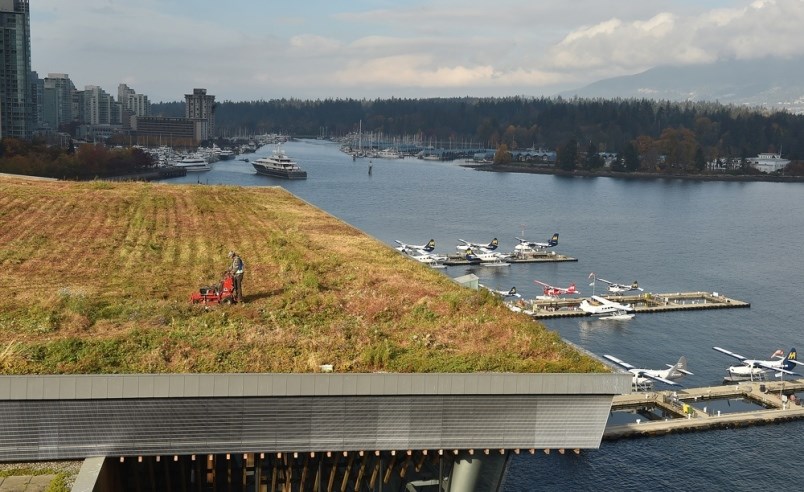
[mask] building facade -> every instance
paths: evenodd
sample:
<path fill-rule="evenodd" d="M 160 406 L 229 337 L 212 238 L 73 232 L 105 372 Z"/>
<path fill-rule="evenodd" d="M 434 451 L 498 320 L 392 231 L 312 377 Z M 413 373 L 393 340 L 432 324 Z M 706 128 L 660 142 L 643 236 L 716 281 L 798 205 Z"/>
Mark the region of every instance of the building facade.
<path fill-rule="evenodd" d="M 149 98 L 143 94 L 138 94 L 132 89 L 125 84 L 119 84 L 118 89 L 118 102 L 121 103 L 123 111 L 128 111 L 133 115 L 140 117 L 150 116 L 151 111 Z"/>
<path fill-rule="evenodd" d="M 31 136 L 34 124 L 31 91 L 30 21 L 29 0 L 0 0 L 0 137 L 27 138 Z"/>
<path fill-rule="evenodd" d="M 43 126 L 50 130 L 58 131 L 61 125 L 72 122 L 77 116 L 73 109 L 74 107 L 73 102 L 76 91 L 77 90 L 67 74 L 59 73 L 50 73 L 43 81 Z"/>
<path fill-rule="evenodd" d="M 192 94 L 185 94 L 186 109 L 185 114 L 186 118 L 190 119 L 196 122 L 196 126 L 198 133 L 196 136 L 199 141 L 206 140 L 215 136 L 215 95 L 207 95 L 206 89 L 200 88 L 195 88 Z"/>

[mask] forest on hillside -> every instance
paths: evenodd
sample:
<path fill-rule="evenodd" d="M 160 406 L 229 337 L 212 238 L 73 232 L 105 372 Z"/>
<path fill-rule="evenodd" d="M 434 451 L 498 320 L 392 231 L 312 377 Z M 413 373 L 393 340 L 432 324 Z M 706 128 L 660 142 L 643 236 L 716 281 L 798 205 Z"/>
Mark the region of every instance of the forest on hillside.
<path fill-rule="evenodd" d="M 389 137 L 415 136 L 425 142 L 470 142 L 493 149 L 504 143 L 511 150 L 538 148 L 556 150 L 575 141 L 583 151 L 591 145 L 601 152 L 625 152 L 630 143 L 643 156 L 649 154 L 672 154 L 680 162 L 693 162 L 697 156 L 706 160 L 751 157 L 763 152 L 781 152 L 785 158 L 795 160 L 804 159 L 804 115 L 711 103 L 680 103 L 642 99 L 613 100 L 509 97 L 505 98 L 465 98 L 377 99 L 373 100 L 339 99 L 311 100 L 285 99 L 242 102 L 224 101 L 216 104 L 216 125 L 219 135 L 232 136 L 268 133 L 282 133 L 298 136 L 339 137 L 357 131 L 381 133 Z M 184 102 L 153 104 L 151 114 L 165 116 L 184 116 Z"/>

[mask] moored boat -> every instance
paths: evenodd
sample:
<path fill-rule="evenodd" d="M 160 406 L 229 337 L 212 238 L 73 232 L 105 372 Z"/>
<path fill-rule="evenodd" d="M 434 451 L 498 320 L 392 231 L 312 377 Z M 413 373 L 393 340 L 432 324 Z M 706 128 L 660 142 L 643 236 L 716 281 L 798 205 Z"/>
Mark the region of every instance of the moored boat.
<path fill-rule="evenodd" d="M 180 160 L 175 163 L 176 167 L 182 168 L 189 172 L 210 171 L 211 167 L 209 163 L 206 159 L 196 156 L 189 156 Z"/>
<path fill-rule="evenodd" d="M 306 179 L 307 175 L 306 171 L 302 170 L 296 162 L 286 155 L 278 145 L 271 156 L 264 157 L 254 160 L 252 164 L 258 174 L 287 179 Z"/>
<path fill-rule="evenodd" d="M 236 156 L 235 152 L 231 150 L 227 149 L 223 149 L 218 152 L 219 161 L 220 159 L 221 161 L 228 160 L 233 160 Z"/>

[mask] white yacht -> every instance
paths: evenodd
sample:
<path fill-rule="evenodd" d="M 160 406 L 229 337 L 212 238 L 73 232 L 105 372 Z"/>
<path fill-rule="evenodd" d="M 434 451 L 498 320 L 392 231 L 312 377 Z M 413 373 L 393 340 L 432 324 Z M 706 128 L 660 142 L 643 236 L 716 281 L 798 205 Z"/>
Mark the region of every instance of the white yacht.
<path fill-rule="evenodd" d="M 231 150 L 227 149 L 223 149 L 218 152 L 219 161 L 220 160 L 222 161 L 227 160 L 233 160 L 236 156 L 236 154 Z"/>
<path fill-rule="evenodd" d="M 185 157 L 175 163 L 176 167 L 184 168 L 188 172 L 192 172 L 207 171 L 211 170 L 211 166 L 207 160 L 201 157 L 193 155 Z"/>

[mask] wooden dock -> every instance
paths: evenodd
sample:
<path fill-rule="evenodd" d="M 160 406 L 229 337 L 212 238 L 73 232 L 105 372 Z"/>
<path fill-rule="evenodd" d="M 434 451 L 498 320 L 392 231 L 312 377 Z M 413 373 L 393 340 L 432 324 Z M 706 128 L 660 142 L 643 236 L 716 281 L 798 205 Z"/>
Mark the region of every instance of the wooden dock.
<path fill-rule="evenodd" d="M 545 253 L 521 255 L 513 256 L 504 260 L 505 263 L 517 264 L 522 263 L 542 263 L 565 262 L 577 262 L 579 259 L 553 252 L 545 252 Z M 482 266 L 484 262 L 471 262 L 465 259 L 460 254 L 453 254 L 448 256 L 444 264 L 448 266 L 471 265 L 477 265 Z"/>
<path fill-rule="evenodd" d="M 663 420 L 654 420 L 606 427 L 602 439 L 613 440 L 629 437 L 638 437 L 723 428 L 732 428 L 790 421 L 804 418 L 804 408 L 799 400 L 789 396 L 804 389 L 804 379 L 780 382 L 744 382 L 739 384 L 670 391 L 632 393 L 628 395 L 615 396 L 612 403 L 612 411 L 634 408 L 657 408 L 672 416 Z M 742 398 L 763 406 L 765 410 L 745 411 L 723 414 L 704 411 L 696 403 L 708 400 Z"/>
<path fill-rule="evenodd" d="M 679 293 L 645 293 L 638 295 L 606 295 L 600 296 L 622 304 L 630 304 L 634 309 L 634 313 L 653 313 L 686 310 L 736 308 L 750 308 L 750 303 L 729 298 L 714 292 L 681 292 Z M 566 317 L 583 317 L 592 315 L 583 311 L 578 307 L 585 298 L 538 298 L 531 301 L 533 316 L 538 319 Z"/>

